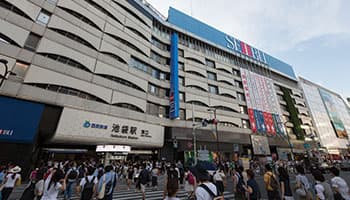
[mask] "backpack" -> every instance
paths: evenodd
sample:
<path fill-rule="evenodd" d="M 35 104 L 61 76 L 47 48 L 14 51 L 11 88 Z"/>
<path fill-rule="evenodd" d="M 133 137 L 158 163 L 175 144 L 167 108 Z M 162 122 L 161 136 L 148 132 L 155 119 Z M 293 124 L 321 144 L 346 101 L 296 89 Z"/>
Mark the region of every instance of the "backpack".
<path fill-rule="evenodd" d="M 276 179 L 273 174 L 268 176 L 270 176 L 270 183 L 269 184 L 273 190 L 274 191 L 279 191 L 279 184 L 277 180 Z"/>
<path fill-rule="evenodd" d="M 217 195 L 216 195 L 208 188 L 209 187 L 204 184 L 201 184 L 197 187 L 200 187 L 204 189 L 212 198 L 212 200 L 224 200 L 224 197 L 220 195 L 221 196 Z"/>
<path fill-rule="evenodd" d="M 243 187 L 244 183 L 242 175 L 237 172 L 236 175 L 238 177 L 238 181 L 236 187 L 237 192 L 242 193 L 240 192 L 245 192 L 245 189 Z"/>
<path fill-rule="evenodd" d="M 35 182 L 30 182 L 30 186 L 29 184 L 28 187 L 26 187 L 20 199 L 21 200 L 23 200 L 34 199 L 35 195 Z"/>
<path fill-rule="evenodd" d="M 194 185 L 195 183 L 194 177 L 192 173 L 188 173 L 187 177 L 188 181 L 188 182 L 190 185 Z"/>
<path fill-rule="evenodd" d="M 149 181 L 149 175 L 147 170 L 145 169 L 143 169 L 140 174 L 139 177 L 140 183 L 144 185 L 148 183 Z"/>
<path fill-rule="evenodd" d="M 85 170 L 86 171 L 84 166 L 80 166 L 78 170 L 79 172 L 78 178 L 83 178 L 85 174 Z"/>
<path fill-rule="evenodd" d="M 86 176 L 85 179 L 86 183 L 84 185 L 82 193 L 81 200 L 91 200 L 93 195 L 94 183 L 95 177 L 94 175 L 92 179 L 90 182 Z"/>
<path fill-rule="evenodd" d="M 78 177 L 78 173 L 77 170 L 73 170 L 73 169 L 69 172 L 68 177 L 68 179 L 76 179 Z"/>

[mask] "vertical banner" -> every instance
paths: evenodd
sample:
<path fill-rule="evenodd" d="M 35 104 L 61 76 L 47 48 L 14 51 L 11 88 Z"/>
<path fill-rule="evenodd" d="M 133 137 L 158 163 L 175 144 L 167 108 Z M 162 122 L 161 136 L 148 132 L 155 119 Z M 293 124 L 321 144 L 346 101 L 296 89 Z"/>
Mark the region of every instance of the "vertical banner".
<path fill-rule="evenodd" d="M 246 96 L 248 111 L 249 119 L 251 126 L 252 131 L 255 133 L 259 133 L 266 134 L 274 136 L 277 134 L 283 134 L 284 132 L 283 126 L 280 118 L 281 112 L 279 106 L 274 105 L 278 105 L 278 101 L 273 81 L 270 79 L 255 73 L 251 72 L 246 69 L 241 68 L 241 74 L 244 90 Z M 241 43 L 242 48 L 244 48 L 246 53 L 249 53 L 249 46 Z"/>
<path fill-rule="evenodd" d="M 171 37 L 171 56 L 170 63 L 171 67 L 170 76 L 170 93 L 169 97 L 170 103 L 170 117 L 171 119 L 175 119 L 179 117 L 179 90 L 178 69 L 178 34 L 174 32 Z"/>

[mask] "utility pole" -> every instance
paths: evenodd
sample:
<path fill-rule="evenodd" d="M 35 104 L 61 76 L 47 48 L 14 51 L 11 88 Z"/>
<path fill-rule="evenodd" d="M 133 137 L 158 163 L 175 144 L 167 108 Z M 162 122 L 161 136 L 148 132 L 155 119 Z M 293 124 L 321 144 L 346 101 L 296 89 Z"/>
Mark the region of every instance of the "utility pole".
<path fill-rule="evenodd" d="M 192 128 L 193 140 L 193 144 L 194 160 L 194 165 L 198 164 L 197 163 L 197 155 L 196 148 L 197 150 L 196 145 L 196 135 L 195 131 L 196 127 L 194 113 L 194 105 L 192 101 Z"/>

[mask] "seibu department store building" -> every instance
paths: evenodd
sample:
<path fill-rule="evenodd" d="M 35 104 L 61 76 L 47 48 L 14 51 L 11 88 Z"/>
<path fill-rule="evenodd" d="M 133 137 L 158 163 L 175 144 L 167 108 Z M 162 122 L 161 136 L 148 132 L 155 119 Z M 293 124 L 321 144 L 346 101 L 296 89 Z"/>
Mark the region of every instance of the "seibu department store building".
<path fill-rule="evenodd" d="M 204 119 L 212 119 L 215 113 L 218 122 L 216 135 L 212 125 L 197 128 L 197 149 L 219 152 L 223 159 L 232 159 L 233 154 L 267 156 L 274 154 L 290 155 L 290 146 L 283 135 L 289 134 L 295 153 L 303 153 L 304 135 L 313 132 L 313 125 L 303 95 L 292 67 L 276 58 L 183 13 L 173 8 L 169 9 L 167 20 L 145 1 L 135 0 L 25 0 L 21 1 L 7 0 L 0 3 L 1 22 L 0 45 L 0 58 L 6 60 L 8 68 L 14 73 L 7 73 L 6 79 L 0 88 L 0 106 L 8 109 L 1 113 L 0 128 L 0 142 L 7 149 L 1 153 L 1 160 L 13 160 L 17 162 L 32 163 L 44 155 L 59 158 L 75 158 L 71 154 L 94 154 L 98 145 L 113 145 L 119 153 L 121 148 L 129 149 L 113 159 L 124 159 L 126 154 L 131 159 L 185 159 L 185 155 L 193 149 L 192 121 L 199 123 Z M 251 135 L 261 137 L 262 143 L 267 144 L 267 149 L 259 151 L 253 149 Z M 9 156 L 9 152 L 27 156 L 29 160 L 23 160 L 19 157 Z M 259 137 L 253 139 L 259 144 Z"/>

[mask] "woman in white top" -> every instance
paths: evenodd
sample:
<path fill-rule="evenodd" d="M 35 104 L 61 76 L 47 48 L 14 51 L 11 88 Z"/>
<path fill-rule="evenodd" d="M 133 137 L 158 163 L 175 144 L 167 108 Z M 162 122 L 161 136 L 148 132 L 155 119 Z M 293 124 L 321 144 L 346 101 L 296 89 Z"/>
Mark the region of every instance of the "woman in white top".
<path fill-rule="evenodd" d="M 57 200 L 57 198 L 59 191 L 64 191 L 66 188 L 66 181 L 62 178 L 64 178 L 64 175 L 62 171 L 57 169 L 53 169 L 52 173 L 48 176 L 44 183 L 44 193 L 41 200 Z"/>
<path fill-rule="evenodd" d="M 21 180 L 21 176 L 19 173 L 21 172 L 21 168 L 17 166 L 9 170 L 9 172 L 6 176 L 4 182 L 4 187 L 2 191 L 2 200 L 7 200 L 12 192 L 14 187 L 16 186 L 16 182 Z"/>
<path fill-rule="evenodd" d="M 218 192 L 222 195 L 224 191 L 224 180 L 226 176 L 225 175 L 223 169 L 224 168 L 220 166 L 218 170 L 215 173 L 213 178 L 215 183 L 217 187 Z"/>

